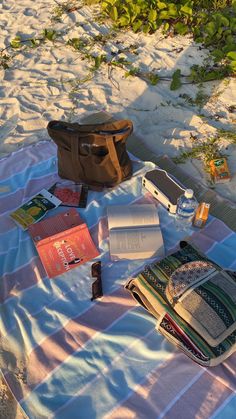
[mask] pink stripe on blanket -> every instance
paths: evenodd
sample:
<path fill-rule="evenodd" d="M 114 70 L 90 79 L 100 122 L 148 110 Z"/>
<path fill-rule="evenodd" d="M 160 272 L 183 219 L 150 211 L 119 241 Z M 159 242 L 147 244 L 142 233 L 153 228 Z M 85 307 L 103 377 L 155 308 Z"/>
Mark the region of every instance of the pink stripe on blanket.
<path fill-rule="evenodd" d="M 81 348 L 97 333 L 107 328 L 116 320 L 136 305 L 135 301 L 125 290 L 121 287 L 113 293 L 105 297 L 100 301 L 98 301 L 84 313 L 73 319 L 68 321 L 66 325 L 56 332 L 47 338 L 28 355 L 27 360 L 28 364 L 27 369 L 27 384 L 23 385 L 18 393 L 13 383 L 10 384 L 14 387 L 14 394 L 19 401 L 24 393 L 24 397 L 46 378 L 54 369 L 60 365 L 72 354 Z M 6 380 L 10 381 L 10 375 L 6 373 Z"/>
<path fill-rule="evenodd" d="M 12 273 L 8 273 L 3 275 L 1 279 L 0 288 L 0 303 L 4 303 L 8 298 L 13 297 L 23 290 L 33 286 L 43 279 L 46 275 L 43 267 L 38 256 L 37 256 L 32 259 L 30 263 L 20 268 Z"/>
<path fill-rule="evenodd" d="M 209 250 L 211 249 L 211 248 L 215 243 L 216 242 L 212 239 L 206 236 L 200 232 L 195 232 L 197 233 L 193 233 L 190 240 L 193 245 L 198 246 L 201 251 L 205 253 Z"/>
<path fill-rule="evenodd" d="M 192 243 L 200 248 L 203 253 L 208 252 L 217 242 L 221 242 L 222 241 L 227 237 L 232 234 L 232 231 L 221 221 L 217 219 L 214 219 L 208 223 L 204 229 L 200 230 L 197 231 L 193 233 L 190 240 Z"/>
<path fill-rule="evenodd" d="M 204 373 L 181 397 L 172 407 L 165 413 L 165 419 L 173 419 L 173 417 L 184 419 L 194 418 L 199 419 L 205 418 L 209 418 L 221 405 L 233 392 L 225 386 L 217 379 L 208 375 L 209 374 Z"/>
<path fill-rule="evenodd" d="M 198 365 L 194 363 L 181 353 L 177 352 L 169 359 L 165 363 L 158 366 L 155 371 L 151 372 L 146 378 L 144 382 L 138 386 L 128 399 L 127 399 L 118 407 L 109 414 L 109 419 L 132 418 L 137 418 L 136 413 L 139 412 L 137 417 L 145 419 L 157 418 L 171 401 L 177 397 L 182 390 L 186 386 L 193 380 L 198 379 L 199 371 L 201 374 L 201 369 Z"/>
<path fill-rule="evenodd" d="M 28 181 L 24 188 L 16 191 L 16 192 L 5 197 L 0 198 L 1 212 L 3 214 L 7 212 L 15 210 L 17 208 L 24 202 L 32 197 L 43 189 L 45 188 L 47 189 L 55 183 L 59 179 L 57 173 L 55 173 L 36 179 L 32 179 Z"/>
<path fill-rule="evenodd" d="M 4 158 L 0 159 L 1 169 L 1 179 L 2 181 L 6 180 L 10 177 L 27 169 L 28 168 L 33 166 L 49 158 L 55 156 L 56 158 L 57 149 L 56 145 L 51 141 L 47 142 L 43 141 L 31 145 L 19 150 Z"/>
<path fill-rule="evenodd" d="M 100 217 L 98 224 L 94 225 L 90 230 L 91 235 L 96 246 L 97 247 L 99 247 L 99 244 L 108 237 L 109 234 L 108 227 L 107 217 L 105 216 L 101 218 Z"/>
<path fill-rule="evenodd" d="M 232 231 L 228 226 L 218 219 L 214 219 L 213 221 L 206 225 L 202 231 L 202 233 L 210 239 L 221 242 L 223 240 L 228 236 L 232 234 Z"/>
<path fill-rule="evenodd" d="M 234 353 L 226 360 L 221 364 L 213 368 L 209 368 L 207 371 L 208 374 L 214 377 L 220 381 L 226 386 L 233 391 L 236 392 L 236 379 L 235 375 L 236 367 L 236 353 Z"/>

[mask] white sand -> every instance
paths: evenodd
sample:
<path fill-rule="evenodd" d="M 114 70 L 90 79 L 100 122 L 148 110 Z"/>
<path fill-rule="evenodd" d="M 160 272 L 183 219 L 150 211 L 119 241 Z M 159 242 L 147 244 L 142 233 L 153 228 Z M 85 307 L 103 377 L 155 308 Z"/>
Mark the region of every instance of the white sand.
<path fill-rule="evenodd" d="M 190 134 L 202 139 L 214 134 L 217 128 L 232 129 L 236 121 L 236 110 L 232 111 L 232 105 L 236 106 L 236 84 L 233 78 L 220 82 L 204 83 L 203 92 L 209 95 L 209 100 L 201 109 L 186 102 L 180 95 L 187 94 L 194 99 L 199 90 L 199 86 L 188 84 L 175 91 L 170 91 L 170 81 L 160 81 L 155 87 L 137 77 L 124 78 L 124 71 L 118 67 L 112 71 L 113 83 L 108 77 L 107 64 L 102 65 L 91 80 L 80 84 L 80 80 L 87 76 L 90 64 L 80 58 L 80 54 L 65 44 L 67 39 L 87 34 L 94 35 L 109 32 L 107 28 L 94 21 L 91 10 L 87 7 L 62 16 L 62 22 L 54 23 L 52 17 L 56 2 L 52 0 L 38 0 L 34 2 L 30 0 L 2 0 L 0 6 L 0 23 L 1 29 L 0 48 L 5 48 L 15 36 L 21 35 L 23 39 L 39 35 L 43 28 L 52 28 L 62 33 L 62 41 L 53 45 L 51 42 L 34 49 L 17 50 L 8 70 L 0 70 L 0 156 L 4 156 L 25 145 L 49 138 L 46 129 L 47 123 L 53 119 L 64 119 L 72 121 L 80 121 L 82 117 L 94 112 L 104 110 L 121 118 L 129 118 L 134 122 L 135 131 L 150 150 L 157 154 L 165 154 L 176 157 L 182 149 L 191 147 Z M 160 31 L 153 35 L 135 34 L 125 31 L 109 41 L 104 48 L 107 53 L 116 53 L 125 46 L 130 50 L 130 45 L 138 45 L 136 56 L 127 52 L 122 55 L 131 60 L 144 71 L 159 70 L 161 75 L 170 77 L 177 68 L 181 69 L 182 74 L 188 75 L 192 64 L 202 64 L 209 53 L 195 44 L 190 36 L 169 38 L 165 38 Z M 216 190 L 223 195 L 236 201 L 236 145 L 228 148 L 229 157 L 228 161 L 232 179 L 230 183 L 216 186 Z M 183 165 L 193 175 L 204 180 L 205 177 L 201 162 L 194 160 Z M 3 383 L 0 392 L 0 403 L 7 394 Z M 97 51 L 100 55 L 103 51 L 97 47 Z"/>
<path fill-rule="evenodd" d="M 17 403 L 4 380 L 0 377 L 0 418 L 3 419 L 26 419 L 27 417 L 24 413 L 19 407 Z"/>

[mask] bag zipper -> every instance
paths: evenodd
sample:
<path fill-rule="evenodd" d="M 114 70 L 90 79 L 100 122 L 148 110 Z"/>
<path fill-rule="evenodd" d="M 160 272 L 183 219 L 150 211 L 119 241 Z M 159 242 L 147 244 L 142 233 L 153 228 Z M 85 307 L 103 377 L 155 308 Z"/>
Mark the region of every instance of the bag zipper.
<path fill-rule="evenodd" d="M 127 132 L 131 129 L 128 127 L 126 127 L 124 128 L 112 131 L 110 130 L 104 130 L 98 131 L 95 129 L 96 130 L 91 130 L 90 132 L 93 133 L 104 135 L 110 134 L 108 135 L 122 134 Z M 62 130 L 77 133 L 78 131 L 77 129 L 69 126 L 60 126 L 60 124 L 56 124 L 52 127 L 57 130 Z M 89 130 L 87 132 L 89 133 Z"/>
<path fill-rule="evenodd" d="M 98 134 L 104 134 L 104 135 L 108 134 L 113 135 L 118 134 L 122 134 L 128 131 L 129 131 L 129 127 L 126 127 L 119 130 L 113 131 L 100 130 L 102 131 L 94 131 Z"/>

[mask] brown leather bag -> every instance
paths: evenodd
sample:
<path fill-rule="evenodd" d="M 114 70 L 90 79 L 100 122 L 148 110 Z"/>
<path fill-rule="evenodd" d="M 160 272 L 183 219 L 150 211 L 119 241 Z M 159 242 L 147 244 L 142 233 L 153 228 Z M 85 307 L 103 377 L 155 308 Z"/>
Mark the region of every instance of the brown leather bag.
<path fill-rule="evenodd" d="M 47 127 L 48 133 L 58 147 L 58 173 L 60 177 L 78 182 L 82 182 L 88 185 L 93 189 L 98 190 L 104 187 L 112 187 L 129 178 L 132 176 L 132 164 L 126 149 L 126 141 L 133 129 L 133 123 L 129 120 L 120 120 L 118 121 L 97 124 L 81 125 L 77 123 L 71 123 L 60 121 L 50 121 Z"/>

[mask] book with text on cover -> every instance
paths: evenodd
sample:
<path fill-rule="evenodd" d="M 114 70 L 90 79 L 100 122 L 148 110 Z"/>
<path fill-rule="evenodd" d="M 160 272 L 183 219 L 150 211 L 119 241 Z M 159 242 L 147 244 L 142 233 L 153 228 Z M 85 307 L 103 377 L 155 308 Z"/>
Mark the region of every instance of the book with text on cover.
<path fill-rule="evenodd" d="M 29 228 L 29 232 L 33 240 L 45 270 L 49 278 L 52 278 L 69 271 L 74 268 L 98 256 L 99 254 L 91 237 L 87 226 L 80 217 L 75 208 L 73 208 L 65 212 L 32 225 Z"/>
<path fill-rule="evenodd" d="M 59 206 L 61 202 L 58 198 L 51 193 L 45 189 L 43 189 L 36 195 L 26 202 L 13 212 L 9 215 L 15 222 L 18 225 L 24 230 L 28 229 L 29 226 L 37 222 L 43 218 L 47 213 L 49 211 Z"/>
<path fill-rule="evenodd" d="M 110 254 L 112 259 L 143 259 L 157 256 L 164 257 L 164 248 L 162 235 L 159 223 L 159 217 L 157 211 L 157 207 L 153 204 L 134 204 L 136 205 L 116 206 L 109 206 L 107 210 L 108 216 L 109 239 L 110 243 Z"/>

